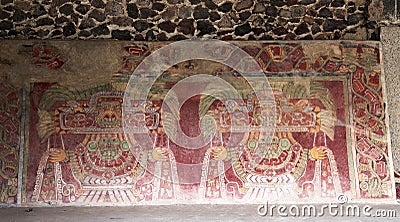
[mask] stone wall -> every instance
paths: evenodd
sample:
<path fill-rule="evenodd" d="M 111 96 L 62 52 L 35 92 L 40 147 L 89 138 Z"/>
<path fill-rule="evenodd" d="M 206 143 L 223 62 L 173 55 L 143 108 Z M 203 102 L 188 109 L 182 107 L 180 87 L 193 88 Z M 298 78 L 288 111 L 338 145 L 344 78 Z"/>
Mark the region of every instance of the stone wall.
<path fill-rule="evenodd" d="M 206 37 L 227 40 L 264 40 L 303 39 L 308 40 L 315 39 L 319 40 L 328 39 L 379 40 L 379 33 L 378 24 L 381 18 L 383 2 L 376 0 L 260 0 L 255 1 L 247 0 L 233 1 L 219 0 L 117 0 L 113 1 L 95 0 L 83 0 L 79 1 L 65 0 L 38 0 L 32 1 L 14 0 L 1 0 L 0 11 L 0 38 L 5 39 L 106 39 L 159 41 Z"/>
<path fill-rule="evenodd" d="M 390 24 L 390 23 L 394 24 L 398 23 L 399 19 L 399 17 L 400 5 L 398 5 L 396 0 L 383 0 L 384 8 L 383 15 L 382 13 L 382 18 L 385 24 Z"/>

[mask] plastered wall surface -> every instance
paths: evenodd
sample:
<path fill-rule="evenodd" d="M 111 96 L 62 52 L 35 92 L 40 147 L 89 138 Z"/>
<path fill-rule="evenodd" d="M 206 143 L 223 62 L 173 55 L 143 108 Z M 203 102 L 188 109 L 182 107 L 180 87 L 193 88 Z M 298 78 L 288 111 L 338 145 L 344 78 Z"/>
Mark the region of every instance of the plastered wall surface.
<path fill-rule="evenodd" d="M 386 111 L 385 79 L 379 42 L 333 41 L 309 41 L 289 42 L 267 41 L 227 42 L 204 41 L 172 42 L 102 41 L 39 41 L 35 40 L 5 41 L 0 46 L 3 76 L 1 163 L 1 202 L 6 205 L 39 206 L 116 205 L 197 203 L 262 203 L 266 200 L 275 201 L 324 203 L 342 198 L 355 201 L 392 202 L 396 198 Z M 252 74 L 252 64 L 256 64 L 261 73 Z M 198 59 L 211 56 L 215 61 Z M 236 90 L 237 94 L 227 90 L 229 86 Z M 197 74 L 206 74 L 208 78 L 203 79 Z M 215 97 L 204 96 L 211 92 Z M 144 91 L 146 83 L 151 87 Z M 185 97 L 196 91 L 196 95 Z M 157 77 L 157 69 L 162 70 Z"/>

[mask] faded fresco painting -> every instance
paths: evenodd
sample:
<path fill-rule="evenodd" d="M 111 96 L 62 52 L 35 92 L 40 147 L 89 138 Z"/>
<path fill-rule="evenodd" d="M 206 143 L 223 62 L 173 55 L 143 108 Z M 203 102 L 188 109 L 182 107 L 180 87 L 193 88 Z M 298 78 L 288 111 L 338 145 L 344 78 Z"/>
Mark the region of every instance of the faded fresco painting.
<path fill-rule="evenodd" d="M 12 86 L 6 83 L 0 83 L 0 111 L 1 115 L 0 122 L 0 165 L 0 203 L 11 205 L 17 204 L 18 194 L 18 185 L 21 181 L 18 176 L 19 172 L 20 142 L 21 102 L 22 93 L 20 89 L 12 87 Z"/>
<path fill-rule="evenodd" d="M 4 88 L 10 91 L 1 102 L 5 114 L 1 161 L 1 203 L 18 203 L 22 205 L 114 205 L 200 203 L 250 203 L 281 202 L 291 203 L 308 202 L 327 203 L 343 198 L 350 200 L 393 201 L 396 197 L 395 179 L 398 175 L 393 167 L 389 138 L 386 120 L 384 83 L 378 42 L 255 42 L 229 42 L 249 56 L 262 71 L 258 75 L 240 72 L 234 67 L 210 60 L 187 58 L 175 64 L 168 64 L 160 74 L 137 72 L 142 67 L 157 68 L 158 63 L 147 59 L 159 51 L 165 60 L 174 60 L 184 49 L 179 47 L 162 51 L 170 43 L 134 42 L 120 42 L 112 44 L 107 49 L 117 65 L 112 73 L 99 73 L 99 77 L 70 78 L 49 78 L 50 74 L 73 72 L 87 72 L 87 62 L 79 63 L 70 53 L 85 49 L 67 43 L 21 44 L 19 55 L 26 57 L 34 76 L 24 85 L 26 99 L 21 102 L 22 91 L 15 88 Z M 230 56 L 227 49 L 206 45 L 194 53 L 201 54 L 201 50 Z M 240 66 L 245 57 L 234 57 L 233 61 Z M 268 89 L 254 87 L 267 81 Z M 144 85 L 150 82 L 149 91 L 144 90 Z M 40 77 L 39 72 L 45 72 L 45 77 Z M 25 139 L 20 141 L 22 131 Z M 19 160 L 24 163 L 19 169 Z M 21 157 L 20 146 L 24 147 Z M 146 95 L 139 98 L 135 94 Z"/>
<path fill-rule="evenodd" d="M 123 52 L 121 68 L 114 73 L 112 81 L 108 83 L 76 88 L 57 82 L 32 83 L 30 87 L 29 144 L 25 202 L 35 204 L 63 204 L 108 205 L 180 203 L 261 203 L 265 201 L 324 201 L 335 200 L 340 194 L 352 199 L 394 199 L 393 176 L 390 169 L 381 74 L 379 47 L 376 43 L 366 44 L 351 43 L 327 44 L 322 51 L 316 51 L 306 44 L 272 43 L 234 43 L 255 58 L 267 77 L 271 88 L 266 97 L 259 99 L 244 78 L 227 66 L 208 61 L 190 60 L 172 66 L 156 79 L 145 101 L 126 101 L 126 87 L 133 72 L 142 60 L 160 45 L 149 43 L 132 43 L 120 48 Z M 223 100 L 205 95 L 192 96 L 179 106 L 185 96 L 185 83 L 178 89 L 172 88 L 187 77 L 205 73 L 223 79 L 240 91 L 241 98 L 228 98 Z M 179 144 L 179 130 L 189 137 L 198 137 L 206 143 L 195 149 Z M 169 100 L 169 107 L 161 106 L 168 94 L 172 92 L 174 100 Z M 123 115 L 123 106 L 133 107 L 134 111 L 127 117 Z M 146 149 L 140 144 L 141 137 L 151 138 Z M 275 104 L 273 111 L 261 108 L 261 104 Z M 210 83 L 199 81 L 195 83 L 201 88 L 207 88 Z M 268 124 L 269 119 L 274 119 L 274 130 L 270 132 Z M 128 124 L 132 131 L 124 129 L 123 124 Z M 178 121 L 180 130 L 174 123 Z M 211 121 L 215 128 L 209 127 Z"/>

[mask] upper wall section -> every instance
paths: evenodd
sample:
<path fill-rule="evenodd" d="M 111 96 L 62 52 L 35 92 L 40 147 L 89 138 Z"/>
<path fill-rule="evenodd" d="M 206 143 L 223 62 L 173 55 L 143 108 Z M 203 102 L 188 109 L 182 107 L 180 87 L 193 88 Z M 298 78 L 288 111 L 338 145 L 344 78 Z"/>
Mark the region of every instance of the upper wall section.
<path fill-rule="evenodd" d="M 0 11 L 0 39 L 106 39 L 162 41 L 201 37 L 214 38 L 225 40 L 237 40 L 244 39 L 248 40 L 291 39 L 332 39 L 375 40 L 379 39 L 378 23 L 382 16 L 383 3 L 378 0 L 261 0 L 254 1 L 248 0 L 119 0 L 112 1 L 98 0 L 83 0 L 79 1 L 67 0 L 1 0 Z"/>

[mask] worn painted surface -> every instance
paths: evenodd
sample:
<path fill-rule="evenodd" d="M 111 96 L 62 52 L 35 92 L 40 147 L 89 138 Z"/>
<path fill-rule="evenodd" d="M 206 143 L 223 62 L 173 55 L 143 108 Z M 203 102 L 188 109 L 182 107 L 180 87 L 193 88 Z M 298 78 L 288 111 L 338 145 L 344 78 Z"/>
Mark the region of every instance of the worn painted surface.
<path fill-rule="evenodd" d="M 6 128 L 7 135 L 13 132 L 11 148 L 4 147 L 4 160 L 10 152 L 15 160 L 23 157 L 18 178 L 18 161 L 1 162 L 3 171 L 9 174 L 1 174 L 3 187 L 1 203 L 27 205 L 117 205 L 195 203 L 259 203 L 282 200 L 295 203 L 308 201 L 319 202 L 336 201 L 338 196 L 358 201 L 391 201 L 396 198 L 390 147 L 388 141 L 385 95 L 379 42 L 231 42 L 255 59 L 268 79 L 270 88 L 261 99 L 254 96 L 254 91 L 242 76 L 225 65 L 203 60 L 188 60 L 166 69 L 153 85 L 144 101 L 125 101 L 126 84 L 132 77 L 139 83 L 146 80 L 146 75 L 134 76 L 133 71 L 146 56 L 169 43 L 133 42 L 61 42 L 4 41 L 0 49 L 6 53 L 2 64 L 4 79 L 10 78 L 17 96 L 4 100 L 1 104 L 16 104 L 17 111 L 5 110 L 9 119 L 16 118 L 14 130 Z M 182 101 L 191 88 L 184 85 L 178 91 L 171 88 L 194 74 L 207 74 L 223 79 L 239 91 L 241 98 L 213 99 L 198 95 Z M 195 150 L 194 144 L 181 144 L 173 120 L 178 121 L 182 132 L 189 137 L 198 137 L 206 142 Z M 168 92 L 174 92 L 175 100 L 168 101 L 169 107 L 161 107 Z M 201 119 L 206 115 L 212 118 L 216 126 L 214 131 Z M 122 115 L 125 106 L 136 109 L 128 119 Z M 141 146 L 141 136 L 148 136 L 150 147 Z M 260 104 L 275 104 L 275 110 L 267 109 Z M 198 88 L 207 88 L 209 84 L 199 81 Z M 20 143 L 20 128 L 25 139 Z M 275 125 L 271 127 L 268 121 L 273 121 Z M 170 52 L 169 57 L 180 50 Z M 13 185 L 18 189 L 11 192 Z M 180 110 L 173 110 L 181 105 Z"/>

